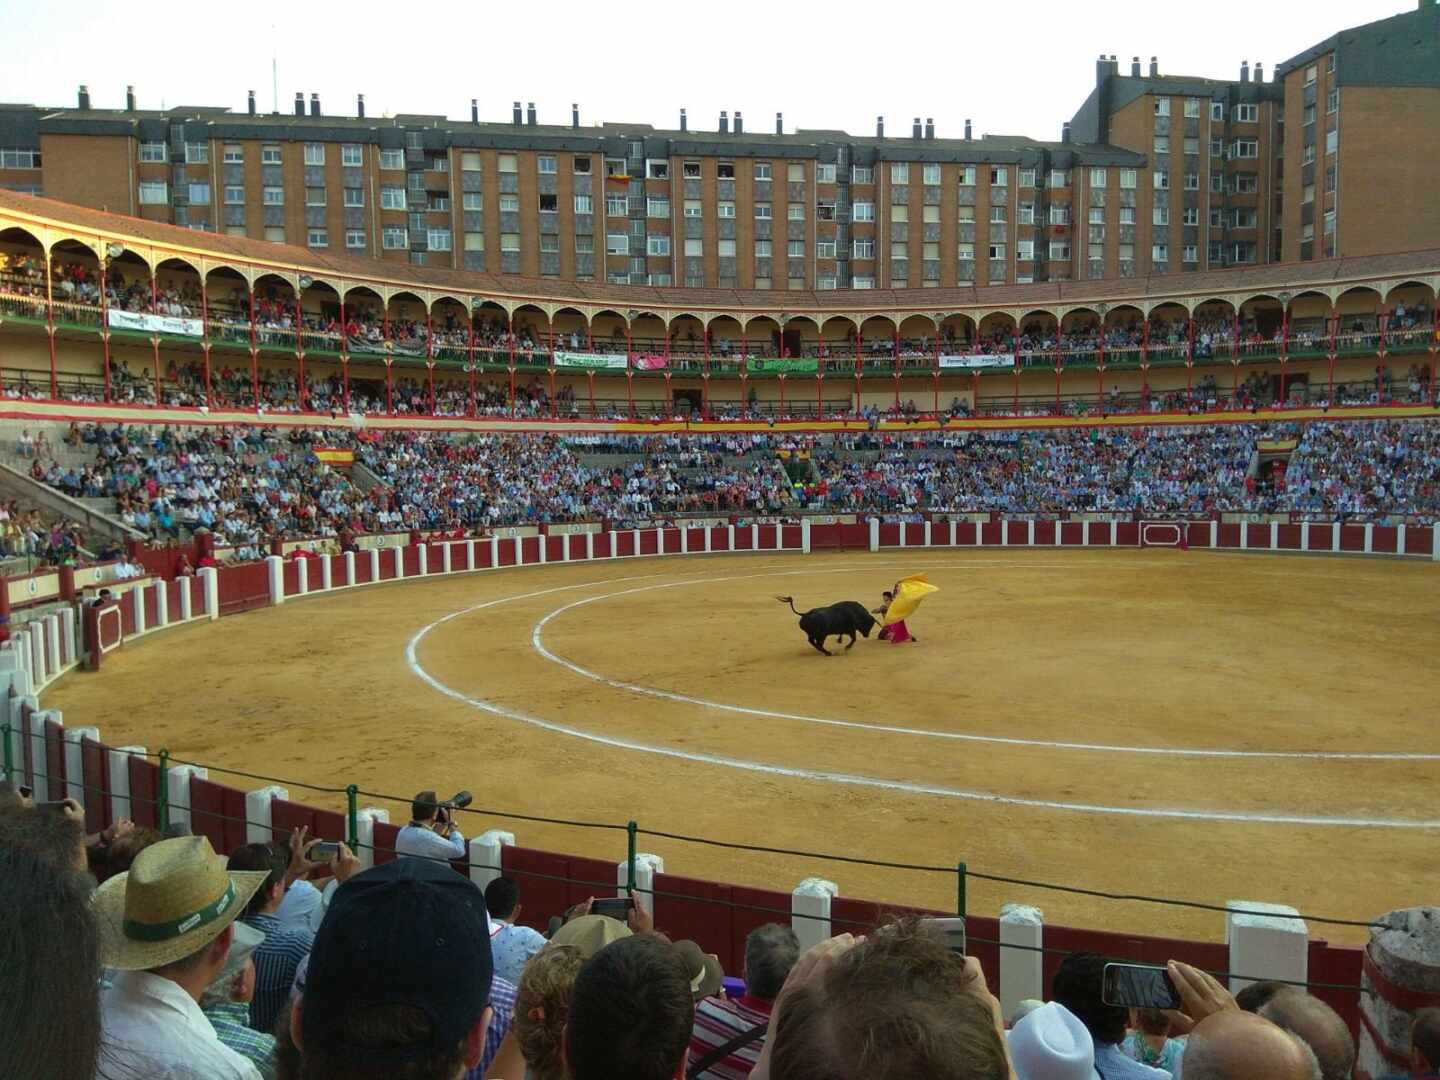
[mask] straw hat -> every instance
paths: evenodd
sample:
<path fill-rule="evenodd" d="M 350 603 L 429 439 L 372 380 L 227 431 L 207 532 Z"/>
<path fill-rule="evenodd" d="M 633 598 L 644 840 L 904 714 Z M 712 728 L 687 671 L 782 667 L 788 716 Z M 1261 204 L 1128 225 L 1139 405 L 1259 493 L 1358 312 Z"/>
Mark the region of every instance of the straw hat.
<path fill-rule="evenodd" d="M 138 853 L 129 872 L 111 877 L 96 890 L 93 902 L 99 926 L 102 964 L 116 970 L 149 970 L 183 959 L 215 939 L 238 917 L 269 876 L 266 871 L 227 871 L 223 860 L 216 855 L 207 837 L 189 836 L 160 841 Z"/>
<path fill-rule="evenodd" d="M 607 945 L 615 941 L 632 936 L 632 932 L 625 923 L 605 915 L 586 915 L 572 919 L 557 930 L 550 938 L 553 943 L 577 946 L 587 960 Z"/>

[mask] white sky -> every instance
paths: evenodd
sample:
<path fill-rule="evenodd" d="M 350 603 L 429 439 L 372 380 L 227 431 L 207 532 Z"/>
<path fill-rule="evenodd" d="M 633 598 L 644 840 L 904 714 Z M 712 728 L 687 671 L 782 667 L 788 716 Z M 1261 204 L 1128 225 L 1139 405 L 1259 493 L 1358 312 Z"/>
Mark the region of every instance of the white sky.
<path fill-rule="evenodd" d="M 828 128 L 873 135 L 876 115 L 885 115 L 888 135 L 907 135 L 913 116 L 935 117 L 938 137 L 962 137 L 964 118 L 973 117 L 976 132 L 1053 139 L 1092 89 L 1097 54 L 1116 54 L 1127 74 L 1131 55 L 1159 56 L 1161 73 L 1236 79 L 1242 59 L 1272 67 L 1342 29 L 1409 10 L 1417 0 L 1200 0 L 1186 4 L 1149 0 L 988 2 L 897 0 L 879 3 L 724 0 L 721 4 L 668 1 L 645 8 L 556 0 L 502 5 L 476 0 L 422 4 L 344 0 L 338 3 L 154 5 L 86 0 L 0 0 L 5 62 L 0 67 L 0 101 L 74 107 L 78 84 L 87 83 L 96 108 L 123 108 L 125 85 L 134 83 L 142 109 L 207 104 L 244 112 L 247 89 L 255 89 L 261 111 L 272 109 L 271 57 L 278 61 L 279 109 L 291 112 L 295 92 L 319 92 L 324 111 L 353 116 L 356 92 L 365 93 L 368 116 L 419 112 L 468 120 L 470 98 L 479 98 L 482 120 L 508 122 L 512 100 L 536 101 L 540 123 L 569 123 L 571 101 L 580 103 L 582 123 L 635 122 L 675 128 L 681 106 L 689 110 L 691 130 L 715 130 L 720 109 L 744 112 L 747 131 L 773 132 L 775 111 L 784 112 L 786 128 Z"/>

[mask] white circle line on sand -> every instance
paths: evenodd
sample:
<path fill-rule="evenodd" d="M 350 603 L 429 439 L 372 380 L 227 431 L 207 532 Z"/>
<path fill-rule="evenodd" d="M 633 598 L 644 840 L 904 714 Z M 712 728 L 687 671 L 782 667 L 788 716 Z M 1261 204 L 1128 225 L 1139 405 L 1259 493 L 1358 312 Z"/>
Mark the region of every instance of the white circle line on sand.
<path fill-rule="evenodd" d="M 1440 820 L 1427 821 L 1153 808 L 1141 808 L 1043 800 L 884 779 L 860 775 L 776 765 L 661 746 L 605 735 L 548 720 L 463 693 L 434 678 L 419 662 L 415 652 L 420 642 L 435 628 L 468 614 L 512 602 L 569 590 L 613 583 L 616 579 L 563 586 L 500 598 L 451 613 L 424 626 L 409 639 L 404 653 L 409 670 L 434 690 L 469 707 L 542 730 L 613 748 L 764 775 L 832 783 L 888 791 L 1039 809 L 1093 813 L 1126 817 L 1325 827 L 1393 828 L 1411 830 L 1440 828 Z"/>
<path fill-rule="evenodd" d="M 1438 753 L 1250 750 L 1137 746 L 1031 739 L 934 730 L 844 720 L 735 705 L 609 678 L 554 652 L 543 641 L 544 630 L 551 621 L 572 610 L 601 601 L 629 595 L 689 585 L 793 574 L 844 572 L 840 570 L 814 570 L 701 578 L 655 584 L 585 598 L 562 606 L 543 616 L 532 628 L 531 646 L 544 658 L 580 676 L 617 690 L 736 714 L 891 734 L 966 742 L 1092 752 L 1199 758 L 1425 762 L 1440 761 Z M 1025 564 L 1003 564 L 990 561 L 985 566 Z"/>

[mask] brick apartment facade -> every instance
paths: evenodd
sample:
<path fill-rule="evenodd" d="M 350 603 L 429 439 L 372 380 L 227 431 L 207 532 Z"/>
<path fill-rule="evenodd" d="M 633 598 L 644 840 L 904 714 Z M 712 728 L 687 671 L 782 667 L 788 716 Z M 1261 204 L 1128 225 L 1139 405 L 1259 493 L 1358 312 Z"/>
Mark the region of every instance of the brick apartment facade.
<path fill-rule="evenodd" d="M 1431 194 L 1440 148 L 1440 15 L 1433 0 L 1421 0 L 1414 11 L 1340 33 L 1276 68 L 1273 81 L 1245 65 L 1234 82 L 1161 75 L 1153 57 L 1144 73 L 1137 57 L 1125 75 L 1114 56 L 1096 62 L 1096 88 L 1054 142 L 1004 136 L 938 139 L 929 120 L 871 136 L 819 131 L 761 133 L 722 113 L 718 131 L 663 130 L 637 124 L 543 125 L 517 102 L 507 123 L 455 122 L 436 115 L 374 118 L 325 116 L 317 98 L 297 95 L 290 114 L 239 113 L 217 107 L 139 111 L 130 92 L 125 110 L 93 110 L 84 87 L 75 110 L 0 105 L 0 186 L 160 222 L 402 263 L 579 281 L 743 289 L 918 288 L 1135 277 L 1440 246 L 1440 202 Z"/>

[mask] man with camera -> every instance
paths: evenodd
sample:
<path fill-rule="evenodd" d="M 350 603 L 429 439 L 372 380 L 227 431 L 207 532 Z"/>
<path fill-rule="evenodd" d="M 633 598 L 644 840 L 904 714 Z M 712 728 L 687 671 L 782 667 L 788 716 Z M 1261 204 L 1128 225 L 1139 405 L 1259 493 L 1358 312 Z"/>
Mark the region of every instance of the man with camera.
<path fill-rule="evenodd" d="M 468 851 L 465 838 L 452 819 L 454 809 L 462 809 L 472 801 L 471 793 L 462 791 L 449 800 L 441 802 L 433 789 L 417 793 L 412 803 L 412 817 L 410 823 L 399 831 L 396 842 L 396 857 L 417 857 L 446 862 L 466 857 Z"/>

